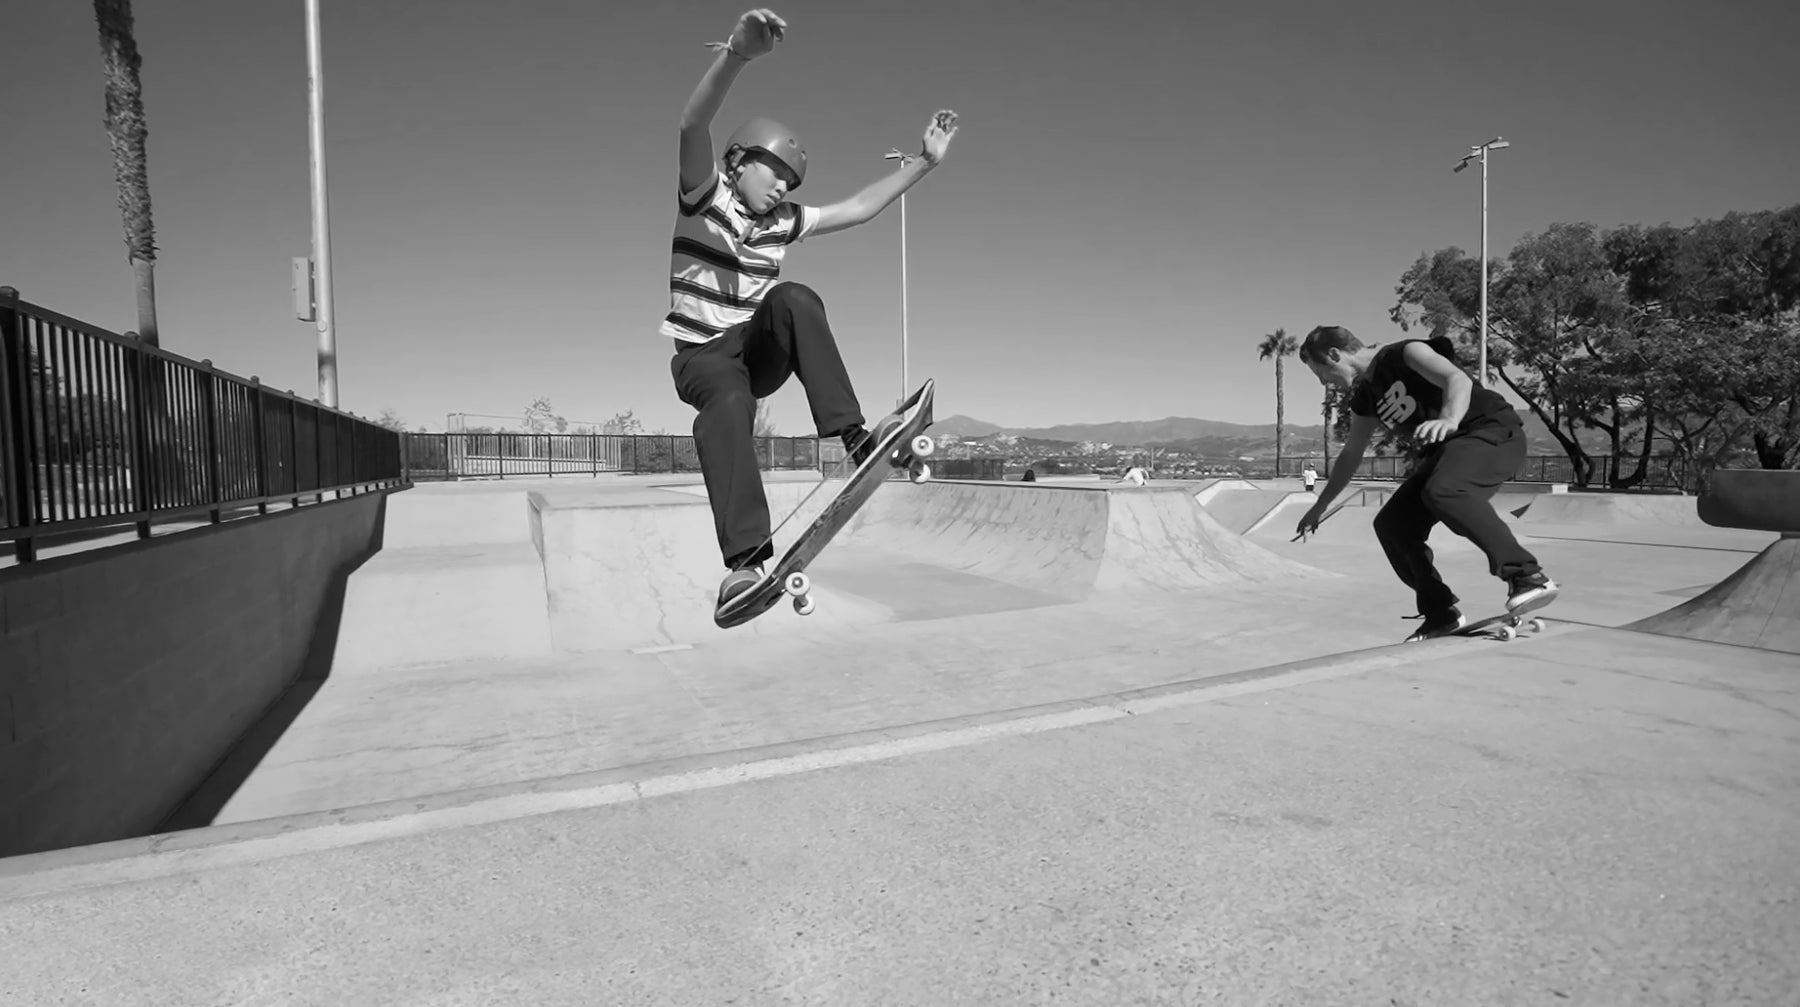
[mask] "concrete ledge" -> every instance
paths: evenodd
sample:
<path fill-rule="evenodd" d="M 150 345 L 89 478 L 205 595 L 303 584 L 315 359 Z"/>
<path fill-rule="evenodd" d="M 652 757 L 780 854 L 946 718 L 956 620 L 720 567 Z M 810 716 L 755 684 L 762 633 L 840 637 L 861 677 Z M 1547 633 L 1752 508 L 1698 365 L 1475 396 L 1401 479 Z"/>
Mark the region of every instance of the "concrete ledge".
<path fill-rule="evenodd" d="M 330 652 L 348 573 L 379 548 L 387 493 L 371 494 L 0 570 L 0 857 L 118 839 L 155 830 L 310 666 Z"/>
<path fill-rule="evenodd" d="M 1716 470 L 1697 502 L 1698 517 L 1706 524 L 1718 527 L 1800 534 L 1800 470 Z"/>

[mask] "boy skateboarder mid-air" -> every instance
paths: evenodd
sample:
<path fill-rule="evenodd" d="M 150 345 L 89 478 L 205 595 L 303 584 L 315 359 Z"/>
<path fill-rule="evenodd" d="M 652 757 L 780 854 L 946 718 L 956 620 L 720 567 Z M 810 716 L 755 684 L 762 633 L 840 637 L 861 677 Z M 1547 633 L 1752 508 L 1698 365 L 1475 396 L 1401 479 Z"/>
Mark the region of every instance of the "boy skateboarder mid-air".
<path fill-rule="evenodd" d="M 1508 583 L 1507 611 L 1549 602 L 1558 589 L 1492 506 L 1491 497 L 1504 482 L 1516 476 L 1527 452 L 1522 420 L 1499 393 L 1476 384 L 1449 357 L 1452 347 L 1447 339 L 1405 340 L 1386 346 L 1365 345 L 1341 326 L 1320 326 L 1306 335 L 1297 355 L 1322 383 L 1348 389 L 1353 423 L 1318 500 L 1299 521 L 1298 536 L 1316 531 L 1331 501 L 1351 479 L 1378 423 L 1399 434 L 1409 434 L 1428 447 L 1416 469 L 1392 494 L 1373 522 L 1377 536 L 1399 580 L 1415 591 L 1421 626 L 1406 642 L 1454 633 L 1467 622 L 1456 606 L 1459 599 L 1439 577 L 1427 540 L 1438 521 L 1481 548 L 1488 558 L 1490 573 Z"/>
<path fill-rule="evenodd" d="M 919 155 L 847 199 L 817 208 L 787 200 L 806 178 L 807 151 L 792 129 L 758 116 L 743 122 L 716 155 L 709 129 L 729 87 L 746 64 L 772 51 L 785 34 L 786 22 L 767 8 L 743 13 L 726 42 L 708 44 L 718 51 L 683 110 L 679 138 L 679 200 L 672 244 L 671 309 L 658 330 L 675 341 L 671 372 L 678 397 L 697 411 L 693 432 L 727 573 L 718 592 L 720 604 L 756 583 L 772 554 L 770 516 L 755 449 L 753 424 L 757 400 L 773 394 L 792 375 L 803 384 L 818 435 L 840 437 L 853 462 L 861 465 L 889 426 L 869 431 L 819 296 L 805 285 L 777 281 L 787 246 L 806 238 L 843 230 L 870 221 L 940 163 L 956 130 L 954 112 L 939 111 L 926 126 Z"/>

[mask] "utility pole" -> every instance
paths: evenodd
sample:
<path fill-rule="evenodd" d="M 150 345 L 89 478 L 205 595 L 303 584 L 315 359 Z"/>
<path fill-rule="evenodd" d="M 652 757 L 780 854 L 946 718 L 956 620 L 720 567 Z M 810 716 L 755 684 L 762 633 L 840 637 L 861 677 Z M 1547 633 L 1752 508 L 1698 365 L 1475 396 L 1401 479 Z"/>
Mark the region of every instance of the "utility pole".
<path fill-rule="evenodd" d="M 1481 197 L 1480 307 L 1479 359 L 1476 383 L 1486 386 L 1488 380 L 1488 151 L 1507 147 L 1511 144 L 1498 136 L 1487 142 L 1471 147 L 1469 154 L 1464 156 L 1453 168 L 1453 172 L 1461 172 L 1472 159 L 1479 158 L 1482 170 Z"/>
<path fill-rule="evenodd" d="M 319 0 L 306 0 L 310 167 L 311 171 L 313 283 L 318 339 L 317 357 L 319 401 L 327 407 L 336 408 L 338 404 L 338 381 L 325 162 L 323 120 L 323 95 Z"/>

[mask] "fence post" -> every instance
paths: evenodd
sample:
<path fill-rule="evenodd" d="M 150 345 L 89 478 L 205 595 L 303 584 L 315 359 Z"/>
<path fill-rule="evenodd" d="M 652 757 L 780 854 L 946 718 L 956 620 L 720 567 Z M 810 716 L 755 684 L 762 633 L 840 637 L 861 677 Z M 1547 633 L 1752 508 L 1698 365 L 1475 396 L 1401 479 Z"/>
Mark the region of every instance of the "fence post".
<path fill-rule="evenodd" d="M 144 344 L 131 333 L 126 333 L 132 340 L 127 369 L 127 400 L 132 433 L 133 470 L 137 476 L 133 488 L 133 509 L 145 516 L 135 524 L 139 539 L 148 539 L 151 535 L 151 514 L 155 501 L 155 492 L 159 482 L 156 462 L 152 450 L 152 425 L 154 421 L 146 404 L 151 398 L 147 393 L 152 358 Z"/>
<path fill-rule="evenodd" d="M 204 358 L 200 363 L 199 376 L 202 405 L 206 418 L 206 446 L 204 460 L 207 497 L 207 502 L 211 505 L 208 511 L 210 523 L 217 524 L 222 521 L 221 492 L 219 473 L 219 426 L 217 410 L 217 380 L 212 361 Z"/>
<path fill-rule="evenodd" d="M 36 507 L 32 505 L 36 494 L 31 481 L 32 467 L 26 420 L 28 396 L 27 361 L 16 305 L 17 289 L 0 286 L 0 518 L 4 526 L 29 529 L 34 522 Z M 34 545 L 28 536 L 14 540 L 13 548 L 17 562 L 28 563 L 35 559 Z"/>
<path fill-rule="evenodd" d="M 258 498 L 258 513 L 266 515 L 268 511 L 267 500 L 269 493 L 268 455 L 264 413 L 265 405 L 264 391 L 258 376 L 252 376 L 253 432 L 255 447 L 252 453 L 253 464 L 255 468 L 255 491 Z"/>

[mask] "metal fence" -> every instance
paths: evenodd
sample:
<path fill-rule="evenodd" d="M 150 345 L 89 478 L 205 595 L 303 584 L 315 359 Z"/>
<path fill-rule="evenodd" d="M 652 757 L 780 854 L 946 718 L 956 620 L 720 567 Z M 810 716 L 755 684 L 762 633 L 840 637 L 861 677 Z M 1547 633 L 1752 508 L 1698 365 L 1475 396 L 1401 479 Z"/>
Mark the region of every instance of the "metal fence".
<path fill-rule="evenodd" d="M 403 438 L 405 476 L 412 481 L 572 475 L 685 473 L 702 471 L 692 436 L 519 433 L 406 433 Z M 797 437 L 765 437 L 755 439 L 759 467 L 765 471 L 827 471 L 840 464 L 845 453 L 835 438 Z M 1003 479 L 1005 459 L 953 459 L 934 457 L 929 460 L 935 479 Z"/>
<path fill-rule="evenodd" d="M 20 300 L 16 289 L 0 287 L 0 543 L 10 542 L 18 562 L 34 561 L 38 543 L 51 536 L 135 525 L 138 538 L 148 538 L 155 520 L 204 516 L 216 524 L 226 512 L 322 497 L 324 493 L 399 485 L 403 480 L 398 434 L 368 421 L 228 373 Z"/>
<path fill-rule="evenodd" d="M 1583 484 L 1570 458 L 1564 454 L 1527 456 L 1513 482 Z M 1644 489 L 1677 490 L 1688 489 L 1689 473 L 1682 458 L 1658 455 L 1647 460 L 1644 478 L 1634 487 Z M 1364 456 L 1354 478 L 1373 481 L 1401 481 L 1409 474 L 1413 459 L 1403 455 Z M 1610 470 L 1612 455 L 1590 455 L 1591 475 L 1586 485 L 1606 485 Z M 1289 477 L 1299 477 L 1307 458 L 1283 458 L 1280 474 Z M 1634 455 L 1618 459 L 1620 476 L 1627 476 L 1636 471 L 1639 459 Z M 1322 479 L 1327 473 L 1321 466 L 1317 471 Z"/>
<path fill-rule="evenodd" d="M 520 433 L 406 433 L 403 442 L 404 470 L 411 481 L 495 477 L 700 472 L 700 463 L 692 436 Z M 769 437 L 755 439 L 758 461 L 763 470 L 816 470 L 842 456 L 842 448 L 835 441 L 823 443 L 817 438 Z"/>

